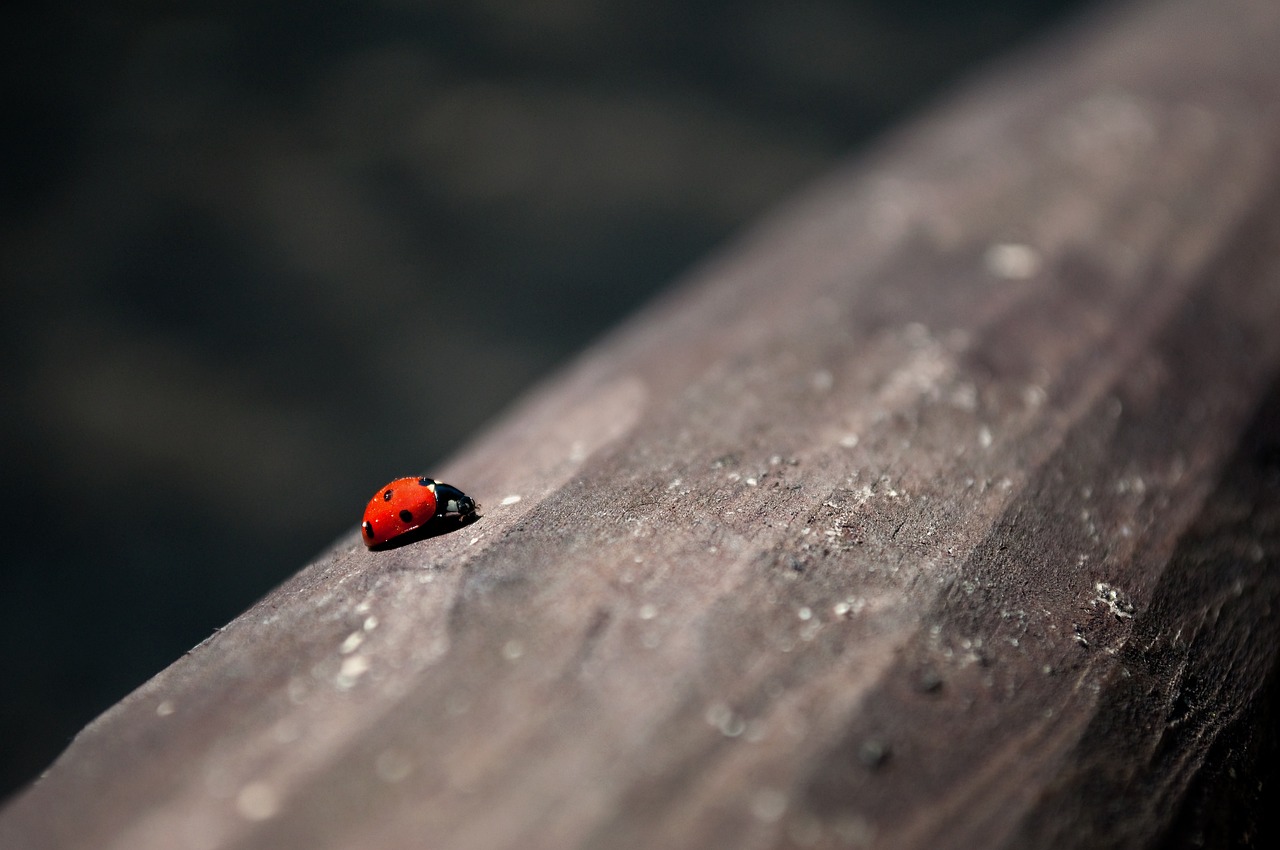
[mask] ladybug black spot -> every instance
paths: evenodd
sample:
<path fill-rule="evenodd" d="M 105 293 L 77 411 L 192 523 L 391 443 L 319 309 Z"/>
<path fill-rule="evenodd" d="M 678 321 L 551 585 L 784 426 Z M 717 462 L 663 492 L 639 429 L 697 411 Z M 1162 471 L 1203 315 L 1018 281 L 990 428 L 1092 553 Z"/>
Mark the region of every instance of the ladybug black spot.
<path fill-rule="evenodd" d="M 413 516 L 411 512 L 407 510 L 401 510 L 399 513 L 399 517 L 403 522 L 408 523 L 413 521 Z"/>
<path fill-rule="evenodd" d="M 391 501 L 393 494 L 393 490 L 387 489 L 383 494 L 384 501 Z"/>
<path fill-rule="evenodd" d="M 364 534 L 371 539 L 374 537 L 374 530 L 371 523 L 367 521 L 362 523 L 362 529 Z"/>

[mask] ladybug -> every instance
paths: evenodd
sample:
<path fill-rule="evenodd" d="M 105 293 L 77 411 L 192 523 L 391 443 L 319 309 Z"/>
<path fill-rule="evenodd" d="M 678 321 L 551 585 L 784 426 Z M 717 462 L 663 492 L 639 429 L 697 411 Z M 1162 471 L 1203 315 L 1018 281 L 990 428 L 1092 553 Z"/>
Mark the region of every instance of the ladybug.
<path fill-rule="evenodd" d="M 434 520 L 460 525 L 475 520 L 478 506 L 473 499 L 455 487 L 424 477 L 407 477 L 393 480 L 378 491 L 366 507 L 361 527 L 363 540 L 368 547 L 375 548 L 422 528 Z"/>

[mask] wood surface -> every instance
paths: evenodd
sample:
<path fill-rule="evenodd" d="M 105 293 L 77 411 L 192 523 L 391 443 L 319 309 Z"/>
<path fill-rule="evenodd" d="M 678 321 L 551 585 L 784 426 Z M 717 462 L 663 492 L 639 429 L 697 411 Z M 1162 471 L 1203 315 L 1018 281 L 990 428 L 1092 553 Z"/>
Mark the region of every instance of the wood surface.
<path fill-rule="evenodd" d="M 924 848 L 1225 846 L 1257 837 L 1274 774 L 1280 544 L 1280 5 L 1270 0 L 1171 0 L 1106 9 L 1051 42 L 999 66 L 780 210 L 559 374 L 439 469 L 425 470 L 481 500 L 483 518 L 468 527 L 384 552 L 366 552 L 354 527 L 314 562 L 87 727 L 43 778 L 0 811 L 0 847 L 114 850 L 333 848 Z"/>

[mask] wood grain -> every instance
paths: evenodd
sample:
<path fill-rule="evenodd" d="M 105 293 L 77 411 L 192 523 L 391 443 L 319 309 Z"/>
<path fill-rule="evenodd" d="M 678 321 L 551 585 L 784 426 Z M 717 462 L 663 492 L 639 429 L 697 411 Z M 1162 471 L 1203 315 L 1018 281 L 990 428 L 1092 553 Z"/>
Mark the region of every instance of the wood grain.
<path fill-rule="evenodd" d="M 479 498 L 484 518 L 462 530 L 385 552 L 366 552 L 354 529 L 304 570 L 90 725 L 40 781 L 0 812 L 0 846 L 31 848 L 402 848 L 1145 847 L 1237 842 L 1259 827 L 1259 775 L 1273 746 L 1280 549 L 1280 112 L 1280 7 L 1269 0 L 1167 1 L 1101 13 L 1055 41 L 997 69 L 781 210 L 536 392 L 434 474 Z"/>

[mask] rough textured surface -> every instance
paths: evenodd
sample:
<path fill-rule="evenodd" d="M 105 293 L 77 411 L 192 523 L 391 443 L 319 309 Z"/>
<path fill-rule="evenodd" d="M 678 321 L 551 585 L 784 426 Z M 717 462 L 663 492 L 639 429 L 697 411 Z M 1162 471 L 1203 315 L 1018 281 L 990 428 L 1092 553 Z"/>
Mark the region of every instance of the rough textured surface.
<path fill-rule="evenodd" d="M 1144 846 L 1242 840 L 1253 826 L 1278 646 L 1280 477 L 1276 456 L 1280 301 L 1280 8 L 1267 0 L 1153 3 L 1079 31 L 1072 42 L 1006 69 L 791 206 L 601 345 L 436 474 L 480 499 L 486 516 L 463 531 L 369 554 L 354 534 L 91 725 L 43 779 L 0 814 L 0 846 L 43 848 L 472 848 Z"/>

